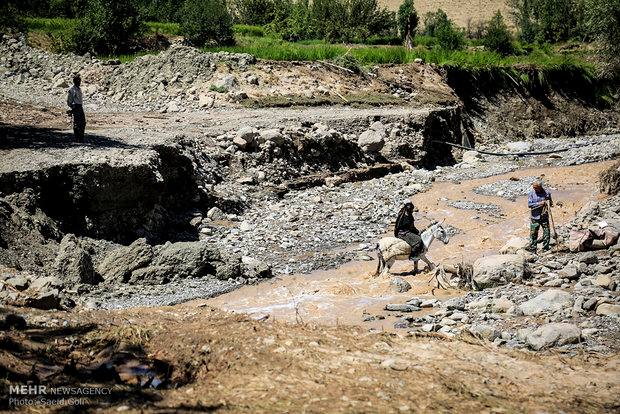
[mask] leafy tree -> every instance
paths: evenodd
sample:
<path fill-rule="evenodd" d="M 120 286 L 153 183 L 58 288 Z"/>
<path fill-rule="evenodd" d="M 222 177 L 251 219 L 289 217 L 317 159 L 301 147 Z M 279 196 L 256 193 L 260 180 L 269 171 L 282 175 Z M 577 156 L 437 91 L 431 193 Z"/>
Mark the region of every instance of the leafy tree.
<path fill-rule="evenodd" d="M 413 46 L 412 40 L 415 34 L 419 20 L 416 10 L 415 11 L 413 0 L 405 0 L 400 6 L 397 14 L 399 34 L 400 34 L 402 40 L 406 43 L 407 47 L 411 49 Z"/>
<path fill-rule="evenodd" d="M 0 4 L 0 33 L 9 31 L 14 30 L 18 31 L 23 30 L 24 26 L 23 19 L 20 17 L 18 9 L 15 6 L 12 1 L 8 0 L 3 0 Z"/>
<path fill-rule="evenodd" d="M 230 45 L 234 44 L 234 40 L 232 24 L 232 18 L 227 8 L 225 0 L 186 0 L 180 12 L 180 30 L 182 35 L 189 41 L 196 46 L 203 46 L 209 43 L 214 43 L 220 45 Z"/>
<path fill-rule="evenodd" d="M 424 22 L 425 26 L 424 30 L 424 34 L 430 36 L 436 36 L 436 30 L 440 27 L 446 25 L 450 22 L 446 13 L 442 9 L 438 9 L 436 12 L 429 12 L 425 15 Z"/>
<path fill-rule="evenodd" d="M 586 4 L 585 23 L 589 34 L 599 42 L 601 51 L 604 58 L 603 70 L 605 74 L 620 78 L 620 0 L 588 0 Z"/>
<path fill-rule="evenodd" d="M 514 50 L 511 35 L 500 11 L 498 10 L 488 23 L 485 33 L 482 39 L 483 45 L 489 50 L 496 51 L 504 55 L 512 54 Z"/>
<path fill-rule="evenodd" d="M 465 36 L 463 30 L 458 29 L 443 10 L 439 9 L 435 12 L 430 12 L 425 15 L 425 34 L 427 35 L 436 37 L 440 47 L 447 50 L 460 50 L 464 48 L 465 44 Z"/>
<path fill-rule="evenodd" d="M 76 27 L 74 35 L 74 41 L 77 53 L 92 52 L 99 54 L 117 54 L 129 51 L 134 47 L 144 30 L 144 27 L 137 8 L 132 0 L 87 0 L 85 12 Z"/>
<path fill-rule="evenodd" d="M 530 42 L 536 41 L 543 42 L 555 42 L 564 41 L 574 37 L 582 37 L 584 33 L 584 0 L 507 0 L 512 10 L 511 14 L 515 23 L 519 30 L 521 39 Z"/>
<path fill-rule="evenodd" d="M 258 25 L 264 25 L 273 21 L 279 8 L 282 7 L 282 0 L 237 0 L 234 4 L 235 15 L 236 21 L 243 24 Z"/>

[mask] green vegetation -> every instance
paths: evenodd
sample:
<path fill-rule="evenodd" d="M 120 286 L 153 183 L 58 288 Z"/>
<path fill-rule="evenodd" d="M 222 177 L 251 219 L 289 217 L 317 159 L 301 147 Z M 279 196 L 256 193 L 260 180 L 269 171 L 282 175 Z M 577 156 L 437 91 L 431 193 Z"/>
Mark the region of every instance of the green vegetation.
<path fill-rule="evenodd" d="M 11 30 L 21 30 L 24 26 L 24 22 L 13 2 L 9 0 L 3 0 L 0 4 L 0 33 Z"/>
<path fill-rule="evenodd" d="M 457 27 L 442 10 L 426 14 L 421 25 L 415 9 L 415 0 L 404 0 L 397 14 L 381 9 L 375 0 L 227 0 L 147 0 L 8 0 L 14 9 L 21 11 L 15 17 L 23 17 L 28 30 L 42 40 L 41 44 L 59 51 L 93 52 L 100 56 L 108 56 L 127 61 L 139 55 L 156 51 L 162 36 L 184 36 L 194 44 L 210 51 L 246 52 L 263 59 L 309 61 L 327 60 L 356 72 L 369 65 L 407 63 L 419 58 L 427 63 L 468 68 L 506 68 L 515 65 L 549 68 L 575 67 L 590 71 L 592 54 L 575 41 L 576 47 L 560 47 L 545 41 L 583 33 L 580 38 L 598 40 L 608 62 L 615 62 L 606 73 L 612 73 L 618 66 L 620 37 L 618 19 L 619 0 L 512 0 L 515 21 L 520 31 L 514 40 L 499 12 L 488 22 L 483 22 L 467 32 Z M 563 15 L 569 8 L 574 14 L 568 21 L 575 25 L 570 31 L 564 27 Z M 11 13 L 2 13 L 0 20 L 4 26 Z M 556 2 L 563 6 L 554 11 L 547 5 Z M 6 0 L 0 7 L 7 9 Z M 535 11 L 531 4 L 539 4 Z"/>
<path fill-rule="evenodd" d="M 591 36 L 599 42 L 605 61 L 602 66 L 602 70 L 605 75 L 620 78 L 620 0 L 588 0 L 587 4 L 586 19 L 586 27 Z"/>
<path fill-rule="evenodd" d="M 203 46 L 210 43 L 214 43 L 220 45 L 227 45 L 234 44 L 233 27 L 232 17 L 228 11 L 225 0 L 203 0 L 199 1 L 191 0 L 186 0 L 180 12 L 180 30 L 182 35 L 193 44 L 197 46 Z"/>
<path fill-rule="evenodd" d="M 372 36 L 394 36 L 396 30 L 395 13 L 379 8 L 377 0 L 296 0 L 289 2 L 280 2 L 272 20 L 266 26 L 270 35 L 289 41 L 295 41 L 313 39 L 320 39 L 330 42 L 363 42 Z"/>
<path fill-rule="evenodd" d="M 486 49 L 500 53 L 503 55 L 508 55 L 514 53 L 514 47 L 512 42 L 512 38 L 507 26 L 504 22 L 503 17 L 500 11 L 497 11 L 485 29 L 485 31 L 482 42 Z"/>
<path fill-rule="evenodd" d="M 415 35 L 419 19 L 412 0 L 406 0 L 400 5 L 397 16 L 399 33 L 401 38 L 410 49 L 413 45 L 412 40 Z"/>
<path fill-rule="evenodd" d="M 88 0 L 86 6 L 84 15 L 74 27 L 72 35 L 74 45 L 73 50 L 80 54 L 87 52 L 102 54 L 115 54 L 126 53 L 134 48 L 144 31 L 144 27 L 137 8 L 131 1 L 121 0 Z"/>

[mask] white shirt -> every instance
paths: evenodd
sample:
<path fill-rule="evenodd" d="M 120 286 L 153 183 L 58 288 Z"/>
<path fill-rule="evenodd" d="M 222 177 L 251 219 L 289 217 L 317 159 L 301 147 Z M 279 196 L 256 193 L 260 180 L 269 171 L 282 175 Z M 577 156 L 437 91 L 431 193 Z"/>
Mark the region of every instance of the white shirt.
<path fill-rule="evenodd" d="M 69 107 L 73 107 L 73 105 L 82 105 L 83 103 L 82 93 L 80 88 L 75 85 L 73 85 L 69 88 L 68 93 L 67 100 L 67 104 Z"/>

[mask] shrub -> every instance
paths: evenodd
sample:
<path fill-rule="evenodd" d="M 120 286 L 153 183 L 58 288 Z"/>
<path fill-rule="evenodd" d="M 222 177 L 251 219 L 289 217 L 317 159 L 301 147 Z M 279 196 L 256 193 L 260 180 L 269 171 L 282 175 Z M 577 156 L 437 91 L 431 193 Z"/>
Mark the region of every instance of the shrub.
<path fill-rule="evenodd" d="M 20 16 L 18 11 L 14 4 L 10 1 L 3 0 L 0 6 L 0 33 L 13 30 L 20 31 L 25 27 L 25 23 Z"/>
<path fill-rule="evenodd" d="M 286 6 L 281 3 L 285 0 L 236 0 L 234 3 L 235 18 L 238 23 L 249 25 L 264 25 L 269 23 L 274 20 L 279 9 Z"/>
<path fill-rule="evenodd" d="M 504 55 L 507 55 L 513 53 L 514 49 L 511 36 L 507 26 L 504 21 L 501 12 L 497 11 L 495 15 L 492 17 L 487 26 L 482 41 L 483 45 L 489 50 L 498 52 Z"/>
<path fill-rule="evenodd" d="M 508 0 L 513 20 L 519 30 L 519 35 L 522 40 L 529 42 L 555 42 L 564 41 L 574 37 L 583 37 L 584 33 L 584 21 L 585 15 L 584 0 Z"/>
<path fill-rule="evenodd" d="M 79 20 L 73 35 L 75 46 L 75 52 L 80 53 L 91 52 L 104 55 L 114 55 L 130 51 L 135 45 L 143 32 L 144 28 L 137 9 L 131 0 L 88 0 L 86 6 L 84 17 Z"/>
<path fill-rule="evenodd" d="M 311 2 L 307 0 L 297 0 L 278 10 L 274 19 L 267 27 L 268 31 L 286 40 L 293 41 L 312 39 L 320 39 L 336 42 L 364 41 L 373 35 L 380 36 L 390 36 L 394 34 L 395 24 L 395 18 L 394 13 L 378 7 L 377 0 L 315 0 Z"/>
<path fill-rule="evenodd" d="M 203 0 L 199 1 L 191 0 L 186 0 L 180 12 L 180 29 L 181 33 L 188 41 L 197 46 L 203 46 L 210 43 L 221 45 L 230 45 L 234 44 L 232 18 L 226 6 L 225 0 Z"/>
<path fill-rule="evenodd" d="M 61 17 L 74 18 L 83 15 L 86 5 L 86 0 L 49 0 L 49 15 L 55 17 Z"/>
<path fill-rule="evenodd" d="M 427 36 L 435 37 L 439 46 L 443 49 L 448 50 L 460 50 L 464 48 L 465 44 L 465 35 L 463 30 L 458 29 L 443 10 L 439 9 L 435 12 L 430 12 L 426 14 L 424 19 L 425 25 L 424 34 Z"/>
<path fill-rule="evenodd" d="M 603 69 L 605 74 L 614 76 L 620 79 L 620 0 L 588 0 L 586 4 L 586 27 L 589 34 L 599 42 L 601 46 L 601 50 L 604 60 Z"/>
<path fill-rule="evenodd" d="M 425 26 L 424 30 L 424 34 L 428 36 L 436 36 L 436 31 L 439 27 L 450 24 L 450 22 L 446 13 L 443 10 L 439 9 L 435 12 L 429 12 L 425 15 L 424 22 Z"/>
<path fill-rule="evenodd" d="M 245 36 L 258 37 L 263 37 L 265 33 L 265 29 L 261 26 L 249 25 L 234 25 L 233 28 L 234 33 Z"/>
<path fill-rule="evenodd" d="M 414 7 L 413 0 L 406 0 L 400 5 L 397 16 L 399 33 L 402 40 L 406 42 L 407 46 L 410 48 L 412 47 L 412 39 L 414 38 L 419 20 L 417 13 Z"/>

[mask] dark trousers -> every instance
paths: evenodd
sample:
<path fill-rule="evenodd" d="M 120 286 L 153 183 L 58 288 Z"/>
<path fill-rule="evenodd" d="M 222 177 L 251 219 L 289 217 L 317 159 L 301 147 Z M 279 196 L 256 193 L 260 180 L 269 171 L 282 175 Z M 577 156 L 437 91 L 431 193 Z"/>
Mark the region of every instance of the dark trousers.
<path fill-rule="evenodd" d="M 415 256 L 421 252 L 423 247 L 422 240 L 420 236 L 410 231 L 404 231 L 402 230 L 398 232 L 398 238 L 399 238 L 407 242 L 411 247 L 411 257 Z"/>
<path fill-rule="evenodd" d="M 538 219 L 531 219 L 530 230 L 530 249 L 534 251 L 536 250 L 538 241 L 538 234 L 541 226 L 543 230 L 543 249 L 547 251 L 550 247 L 550 234 L 549 219 L 548 215 L 543 215 Z"/>
<path fill-rule="evenodd" d="M 84 141 L 84 133 L 86 124 L 86 120 L 84 111 L 82 105 L 73 105 L 72 111 L 73 117 L 73 126 L 74 134 L 76 142 L 80 142 L 80 143 Z"/>

